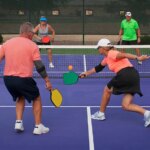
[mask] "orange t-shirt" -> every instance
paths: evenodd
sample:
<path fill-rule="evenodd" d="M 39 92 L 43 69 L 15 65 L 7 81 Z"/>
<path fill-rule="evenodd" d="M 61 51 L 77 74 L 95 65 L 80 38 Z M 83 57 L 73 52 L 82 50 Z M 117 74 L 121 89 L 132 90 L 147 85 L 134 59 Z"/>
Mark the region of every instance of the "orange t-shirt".
<path fill-rule="evenodd" d="M 37 60 L 41 60 L 39 49 L 37 45 L 29 39 L 24 37 L 16 37 L 9 40 L 2 45 L 0 49 L 0 59 L 5 58 L 4 75 L 5 76 L 11 76 L 28 77 L 32 77 L 33 72 L 34 62 L 33 61 Z"/>
<path fill-rule="evenodd" d="M 102 60 L 101 64 L 104 66 L 108 65 L 108 68 L 112 71 L 116 73 L 122 69 L 128 67 L 132 67 L 133 66 L 127 58 L 120 59 L 116 59 L 117 54 L 120 53 L 119 51 L 115 50 L 110 50 L 108 53 L 107 57 L 106 57 Z"/>

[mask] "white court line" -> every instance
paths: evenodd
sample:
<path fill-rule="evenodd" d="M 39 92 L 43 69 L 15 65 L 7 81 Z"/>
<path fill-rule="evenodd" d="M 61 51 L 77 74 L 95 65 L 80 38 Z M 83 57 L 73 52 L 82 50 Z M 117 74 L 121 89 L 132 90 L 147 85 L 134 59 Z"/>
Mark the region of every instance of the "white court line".
<path fill-rule="evenodd" d="M 91 118 L 91 111 L 90 107 L 87 107 L 87 114 L 88 124 L 88 128 L 89 142 L 89 150 L 94 150 L 94 143 L 93 134 L 93 130 Z"/>
<path fill-rule="evenodd" d="M 88 71 L 87 70 L 86 61 L 86 57 L 87 56 L 83 55 L 83 60 L 84 68 L 84 72 Z"/>
<path fill-rule="evenodd" d="M 101 106 L 61 106 L 60 108 L 88 108 L 86 107 L 94 108 L 98 108 Z M 0 108 L 13 108 L 17 106 L 11 105 L 0 105 Z M 107 108 L 122 108 L 122 106 L 107 106 Z M 44 105 L 41 107 L 46 108 L 54 108 L 56 107 L 54 106 L 48 106 Z M 142 107 L 146 108 L 150 108 L 150 106 L 146 106 L 142 105 L 144 106 L 140 105 Z M 32 108 L 32 106 L 24 106 L 27 108 Z M 59 109 L 59 108 L 55 108 L 57 109 Z"/>
<path fill-rule="evenodd" d="M 71 48 L 76 49 L 81 48 L 96 49 L 97 48 L 96 45 L 40 45 L 37 47 L 42 48 L 52 48 L 56 49 L 54 48 L 59 49 L 64 49 L 62 48 L 69 49 Z M 149 48 L 150 46 L 150 45 L 131 45 L 133 46 L 129 45 L 114 45 L 115 48 Z"/>
<path fill-rule="evenodd" d="M 88 108 L 86 107 L 95 108 L 99 108 L 99 106 L 60 106 L 60 108 Z M 0 108 L 13 108 L 17 106 L 11 105 L 1 105 Z M 122 108 L 122 106 L 107 106 L 107 108 Z M 55 108 L 55 106 L 46 106 L 44 105 L 41 107 L 46 108 Z M 142 105 L 144 106 L 140 105 L 142 107 L 146 108 L 150 108 L 150 106 L 146 106 Z M 24 106 L 27 108 L 32 108 L 32 106 Z M 55 109 L 60 109 L 58 108 L 57 108 Z"/>

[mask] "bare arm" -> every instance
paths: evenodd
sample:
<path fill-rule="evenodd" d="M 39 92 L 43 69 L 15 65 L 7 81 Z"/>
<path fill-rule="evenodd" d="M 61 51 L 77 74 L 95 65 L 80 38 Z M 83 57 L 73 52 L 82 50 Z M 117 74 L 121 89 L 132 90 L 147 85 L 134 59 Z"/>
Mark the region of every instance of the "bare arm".
<path fill-rule="evenodd" d="M 34 33 L 37 33 L 39 29 L 39 25 L 37 25 L 34 29 Z"/>
<path fill-rule="evenodd" d="M 90 75 L 95 73 L 98 72 L 102 71 L 105 67 L 106 66 L 103 66 L 100 62 L 100 64 L 89 70 L 85 72 L 81 73 L 79 77 L 82 78 L 83 78 Z"/>
<path fill-rule="evenodd" d="M 37 33 L 39 29 L 39 25 L 37 25 L 34 29 L 34 34 L 35 32 L 34 37 L 36 39 L 41 40 L 41 37 L 38 36 Z"/>
<path fill-rule="evenodd" d="M 121 35 L 122 37 L 123 31 L 124 30 L 120 29 L 119 34 L 119 40 L 118 38 L 119 42 L 122 38 Z"/>
<path fill-rule="evenodd" d="M 116 59 L 124 59 L 122 58 L 135 59 L 141 61 L 143 61 L 150 58 L 150 56 L 145 55 L 139 56 L 134 55 L 129 53 L 123 53 L 119 52 L 116 57 Z"/>
<path fill-rule="evenodd" d="M 38 60 L 34 61 L 35 66 L 37 71 L 45 81 L 46 88 L 49 90 L 52 90 L 52 86 L 49 79 L 47 74 L 46 71 L 45 67 L 41 60 Z"/>
<path fill-rule="evenodd" d="M 49 32 L 52 33 L 52 38 L 51 36 L 52 41 L 54 41 L 55 33 L 55 31 L 51 25 L 48 25 Z"/>
<path fill-rule="evenodd" d="M 137 29 L 136 33 L 137 31 L 137 42 L 140 43 L 141 42 L 141 38 L 139 37 L 141 37 L 141 33 L 140 29 Z"/>

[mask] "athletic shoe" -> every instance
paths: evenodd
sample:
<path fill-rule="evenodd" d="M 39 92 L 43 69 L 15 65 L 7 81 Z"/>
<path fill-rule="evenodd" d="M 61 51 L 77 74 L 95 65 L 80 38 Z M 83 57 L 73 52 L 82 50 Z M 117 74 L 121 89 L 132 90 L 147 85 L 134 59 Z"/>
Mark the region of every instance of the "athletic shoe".
<path fill-rule="evenodd" d="M 142 65 L 142 61 L 138 61 L 138 64 L 141 65 Z"/>
<path fill-rule="evenodd" d="M 49 63 L 49 68 L 54 68 L 54 67 L 53 63 Z"/>
<path fill-rule="evenodd" d="M 144 116 L 145 123 L 144 126 L 146 127 L 150 126 L 150 111 L 147 111 L 147 112 Z"/>
<path fill-rule="evenodd" d="M 23 132 L 24 131 L 23 122 L 21 121 L 16 121 L 15 126 L 15 130 L 18 132 Z"/>
<path fill-rule="evenodd" d="M 45 133 L 49 132 L 49 128 L 44 126 L 43 124 L 38 124 L 40 125 L 37 125 L 34 127 L 33 134 L 39 135 Z"/>
<path fill-rule="evenodd" d="M 92 115 L 91 118 L 97 120 L 105 120 L 106 118 L 105 119 L 105 114 L 99 111 L 98 111 Z"/>

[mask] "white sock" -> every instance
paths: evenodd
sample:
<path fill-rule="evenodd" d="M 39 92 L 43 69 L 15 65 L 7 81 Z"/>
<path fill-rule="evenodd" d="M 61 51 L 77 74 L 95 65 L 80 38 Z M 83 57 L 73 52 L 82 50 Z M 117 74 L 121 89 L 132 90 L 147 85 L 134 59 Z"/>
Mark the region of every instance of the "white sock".
<path fill-rule="evenodd" d="M 100 114 L 103 115 L 104 115 L 104 112 L 99 111 Z"/>
<path fill-rule="evenodd" d="M 22 123 L 22 120 L 16 120 L 16 123 Z"/>
<path fill-rule="evenodd" d="M 144 118 L 147 118 L 150 113 L 150 111 L 146 110 L 144 114 Z"/>
<path fill-rule="evenodd" d="M 37 124 L 34 126 L 38 127 L 42 124 L 40 123 L 41 124 Z"/>

